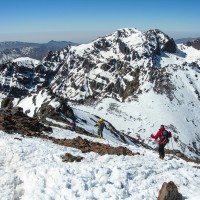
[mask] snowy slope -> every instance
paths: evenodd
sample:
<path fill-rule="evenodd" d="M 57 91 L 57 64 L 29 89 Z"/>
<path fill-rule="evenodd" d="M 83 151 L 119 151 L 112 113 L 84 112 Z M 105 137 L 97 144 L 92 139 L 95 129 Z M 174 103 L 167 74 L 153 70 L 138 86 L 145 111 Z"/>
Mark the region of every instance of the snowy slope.
<path fill-rule="evenodd" d="M 18 106 L 22 108 L 23 108 L 23 112 L 26 113 L 29 117 L 33 117 L 38 116 L 41 120 L 41 115 L 39 114 L 41 107 L 46 107 L 50 106 L 56 110 L 57 110 L 63 107 L 57 98 L 53 98 L 49 93 L 48 90 L 40 90 L 38 94 L 37 95 L 33 93 L 33 95 L 30 94 L 29 96 L 25 98 L 20 100 L 16 98 L 13 102 L 13 106 Z M 76 126 L 81 128 L 88 132 L 91 136 L 96 135 L 97 137 L 98 133 L 98 128 L 95 126 L 97 121 L 99 121 L 99 117 L 86 111 L 84 111 L 80 109 L 72 108 L 76 121 Z M 121 142 L 124 144 L 132 144 L 136 143 L 136 141 L 126 135 L 122 135 L 119 131 L 115 130 L 109 122 L 109 120 L 105 122 L 105 128 L 103 132 L 104 138 L 109 141 Z M 72 119 L 65 116 L 65 114 L 60 111 L 60 118 L 66 120 L 65 122 L 59 122 L 54 119 L 49 117 L 45 117 L 45 120 L 52 123 L 52 124 L 57 125 L 59 124 L 62 127 L 66 127 L 67 125 L 66 121 L 71 121 Z M 142 146 L 144 144 L 137 143 L 138 146 Z"/>
<path fill-rule="evenodd" d="M 192 99 L 190 94 L 186 93 L 190 88 L 186 91 L 185 87 L 180 89 L 177 93 L 176 101 L 171 101 L 164 95 L 156 95 L 153 91 L 143 94 L 129 102 L 119 102 L 110 98 L 105 99 L 95 104 L 90 104 L 89 106 L 76 104 L 69 102 L 75 115 L 77 125 L 92 134 L 97 134 L 97 128 L 94 126 L 95 122 L 99 120 L 97 116 L 102 117 L 107 121 L 107 127 L 104 131 L 104 137 L 109 140 L 125 141 L 121 139 L 120 133 L 127 135 L 140 140 L 144 144 L 150 145 L 151 147 L 156 148 L 157 146 L 155 142 L 150 138 L 150 134 L 155 134 L 158 130 L 161 124 L 164 124 L 167 129 L 172 132 L 173 138 L 167 146 L 166 148 L 172 150 L 177 149 L 189 157 L 200 158 L 199 150 L 200 146 L 199 142 L 200 140 L 198 124 L 200 123 L 198 100 L 195 95 Z M 32 117 L 39 112 L 40 107 L 44 105 L 46 106 L 50 105 L 56 109 L 60 106 L 59 102 L 54 98 L 45 90 L 41 90 L 38 94 L 33 94 L 19 101 L 17 99 L 13 102 L 14 106 L 18 106 L 22 107 L 25 113 Z M 113 136 L 109 123 L 111 123 L 119 132 L 114 131 L 115 133 Z M 127 144 L 132 144 L 132 142 L 129 138 L 125 138 Z M 182 96 L 186 97 L 182 101 L 178 101 Z"/>
<path fill-rule="evenodd" d="M 177 186 L 179 191 L 185 199 L 192 200 L 198 200 L 200 197 L 200 193 L 198 189 L 200 182 L 200 174 L 199 169 L 193 167 L 195 163 L 188 163 L 168 154 L 164 160 L 158 160 L 158 156 L 155 152 L 132 146 L 127 147 L 134 152 L 138 151 L 141 155 L 131 156 L 117 156 L 107 155 L 101 156 L 95 153 L 82 153 L 77 149 L 60 146 L 41 139 L 22 137 L 19 135 L 4 134 L 1 130 L 0 135 L 0 174 L 1 178 L 0 185 L 0 200 L 18 199 L 25 200 L 47 200 L 51 199 L 62 200 L 69 200 L 116 199 L 142 200 L 141 199 L 155 200 L 161 187 L 163 182 L 173 181 Z M 80 163 L 65 163 L 61 161 L 65 153 L 71 153 L 72 155 L 85 157 Z M 64 131 L 55 127 L 52 134 L 59 137 L 68 138 L 74 137 L 74 133 L 69 131 Z M 84 136 L 91 140 L 101 142 L 101 140 Z M 108 142 L 112 145 L 112 141 Z M 102 141 L 105 143 L 108 141 Z M 115 142 L 113 145 L 116 146 Z"/>
<path fill-rule="evenodd" d="M 0 64 L 8 62 L 13 60 L 14 59 L 22 57 L 29 56 L 32 54 L 33 54 L 34 48 L 32 47 L 23 47 L 19 48 L 15 48 L 9 49 L 0 50 Z"/>

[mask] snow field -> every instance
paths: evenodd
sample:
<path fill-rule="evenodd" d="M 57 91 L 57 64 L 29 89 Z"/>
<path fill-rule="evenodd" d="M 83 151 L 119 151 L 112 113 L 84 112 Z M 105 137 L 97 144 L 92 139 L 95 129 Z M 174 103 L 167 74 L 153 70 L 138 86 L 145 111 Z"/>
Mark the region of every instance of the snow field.
<path fill-rule="evenodd" d="M 114 156 L 108 155 L 100 156 L 95 153 L 89 153 L 83 154 L 77 149 L 60 146 L 48 141 L 35 138 L 23 138 L 18 135 L 10 135 L 6 134 L 1 131 L 0 134 L 0 200 L 18 199 L 23 200 L 48 200 L 52 199 L 61 200 L 74 200 L 78 199 L 83 200 L 102 199 L 133 199 L 138 200 L 142 199 L 155 200 L 161 187 L 163 182 L 173 181 L 178 187 L 179 192 L 186 198 L 191 200 L 200 197 L 200 193 L 197 189 L 200 183 L 200 174 L 199 169 L 193 168 L 194 163 L 188 163 L 171 155 L 167 155 L 165 160 L 158 160 L 158 154 L 154 152 L 132 146 L 128 147 L 134 151 L 138 150 L 142 154 L 134 156 Z M 62 156 L 67 152 L 77 156 L 83 156 L 84 158 L 80 163 L 66 163 L 62 162 Z M 101 140 L 94 138 L 90 139 L 101 142 Z M 68 130 L 66 137 L 70 135 Z M 66 131 L 62 131 L 63 136 Z M 20 140 L 13 138 L 20 138 Z"/>

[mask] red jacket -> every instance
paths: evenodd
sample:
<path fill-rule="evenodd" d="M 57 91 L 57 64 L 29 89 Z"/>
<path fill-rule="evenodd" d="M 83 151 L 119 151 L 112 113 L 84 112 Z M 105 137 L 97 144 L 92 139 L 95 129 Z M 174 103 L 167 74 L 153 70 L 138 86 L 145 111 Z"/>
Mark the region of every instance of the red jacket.
<path fill-rule="evenodd" d="M 163 144 L 163 142 L 161 140 L 161 134 L 163 130 L 164 132 L 165 128 L 160 128 L 158 132 L 157 132 L 155 136 L 153 135 L 151 135 L 152 138 L 157 139 L 159 138 L 158 142 L 159 144 Z M 171 132 L 168 132 L 168 137 L 171 138 L 172 136 Z"/>

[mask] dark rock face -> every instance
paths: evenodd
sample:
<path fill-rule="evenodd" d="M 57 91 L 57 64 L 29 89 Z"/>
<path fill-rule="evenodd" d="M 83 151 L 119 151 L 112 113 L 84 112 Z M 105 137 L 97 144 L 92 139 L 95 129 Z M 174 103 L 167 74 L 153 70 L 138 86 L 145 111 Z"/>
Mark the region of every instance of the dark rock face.
<path fill-rule="evenodd" d="M 27 116 L 23 113 L 23 109 L 19 107 L 9 108 L 11 107 L 7 107 L 5 108 L 0 109 L 0 130 L 2 130 L 9 133 L 16 132 L 17 132 L 24 135 L 32 136 L 43 133 L 41 132 L 44 131 L 51 131 L 53 130 L 49 127 L 47 127 L 42 124 L 35 118 L 31 118 Z"/>
<path fill-rule="evenodd" d="M 72 119 L 74 121 L 76 120 L 75 117 L 74 113 L 72 109 L 68 104 L 68 103 L 67 99 L 64 98 L 55 94 L 50 90 L 48 90 L 48 95 L 52 96 L 50 97 L 52 98 L 48 101 L 42 104 L 41 106 L 35 115 L 38 118 L 45 121 L 45 120 L 47 117 L 51 118 L 55 120 L 62 121 L 62 119 L 61 115 L 63 115 L 68 118 Z M 53 101 L 57 102 L 58 106 L 55 108 L 50 105 L 49 106 L 49 101 Z"/>
<path fill-rule="evenodd" d="M 13 62 L 9 62 L 4 64 L 1 66 L 0 64 L 0 75 L 4 74 L 1 78 L 0 83 L 0 91 L 8 96 L 15 97 L 20 97 L 28 95 L 30 91 L 36 90 L 40 88 L 47 87 L 54 78 L 58 72 L 58 71 L 62 65 L 62 64 L 54 66 L 54 63 L 45 62 L 41 64 L 36 65 L 32 63 L 28 64 L 24 62 L 20 63 Z"/>
<path fill-rule="evenodd" d="M 4 98 L 1 103 L 1 108 L 9 107 L 13 107 L 13 102 L 12 104 L 13 98 L 9 97 L 6 98 Z"/>
<path fill-rule="evenodd" d="M 177 186 L 171 181 L 168 183 L 164 182 L 161 189 L 159 193 L 158 200 L 182 200 L 182 196 L 178 191 Z"/>
<path fill-rule="evenodd" d="M 28 94 L 30 87 L 34 88 L 34 75 L 33 66 L 29 66 L 29 67 L 21 65 L 16 64 L 18 63 L 13 63 L 9 62 L 9 63 L 4 64 L 0 71 L 0 73 L 4 74 L 5 79 L 10 81 L 0 81 L 0 86 L 1 92 L 5 94 L 9 94 L 9 96 L 18 97 L 20 97 Z M 11 81 L 14 82 L 18 83 L 18 84 L 11 84 Z M 19 84 L 20 85 L 20 87 L 16 86 Z"/>
<path fill-rule="evenodd" d="M 196 40 L 191 41 L 193 42 L 187 42 L 186 44 L 187 46 L 191 46 L 198 50 L 200 50 L 200 39 L 196 39 Z"/>
<path fill-rule="evenodd" d="M 155 30 L 150 30 L 146 32 L 145 33 L 147 40 L 150 41 L 154 42 L 156 45 L 157 46 L 151 45 L 152 49 L 155 53 L 155 54 L 160 55 L 161 53 L 161 51 L 165 51 L 169 53 L 176 53 L 176 44 L 174 40 L 164 33 L 158 29 L 153 29 Z"/>
<path fill-rule="evenodd" d="M 163 47 L 162 50 L 167 52 L 170 53 L 176 53 L 176 43 L 175 42 L 172 38 L 166 42 Z"/>
<path fill-rule="evenodd" d="M 171 74 L 167 73 L 165 70 L 165 68 L 158 69 L 154 68 L 151 68 L 149 71 L 149 82 L 153 83 L 156 86 L 153 88 L 156 93 L 161 94 L 166 94 L 169 99 L 173 101 L 174 95 L 173 91 L 175 90 L 175 86 L 173 84 L 170 79 Z"/>
<path fill-rule="evenodd" d="M 103 50 L 104 51 L 108 50 L 108 48 L 112 45 L 110 43 L 103 38 L 100 39 L 94 43 L 94 47 L 98 49 L 99 50 Z"/>
<path fill-rule="evenodd" d="M 80 162 L 83 158 L 84 157 L 78 156 L 77 157 L 72 155 L 68 153 L 66 153 L 63 158 L 63 162 L 75 162 L 73 161 L 78 162 Z"/>

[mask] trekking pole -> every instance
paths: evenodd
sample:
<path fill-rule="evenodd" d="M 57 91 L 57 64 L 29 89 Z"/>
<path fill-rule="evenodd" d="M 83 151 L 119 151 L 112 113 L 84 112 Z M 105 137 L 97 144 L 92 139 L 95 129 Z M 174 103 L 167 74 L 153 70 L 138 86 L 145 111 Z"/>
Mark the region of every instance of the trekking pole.
<path fill-rule="evenodd" d="M 172 150 L 174 150 L 173 146 L 173 142 L 172 138 L 174 137 L 171 137 L 172 146 Z"/>

